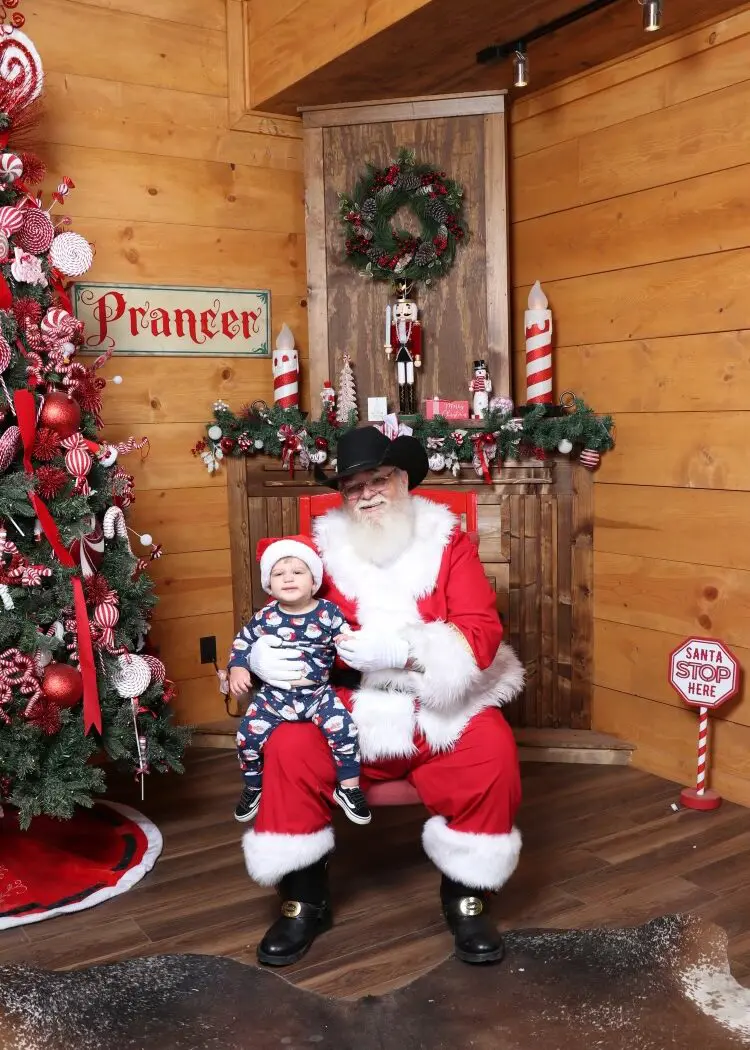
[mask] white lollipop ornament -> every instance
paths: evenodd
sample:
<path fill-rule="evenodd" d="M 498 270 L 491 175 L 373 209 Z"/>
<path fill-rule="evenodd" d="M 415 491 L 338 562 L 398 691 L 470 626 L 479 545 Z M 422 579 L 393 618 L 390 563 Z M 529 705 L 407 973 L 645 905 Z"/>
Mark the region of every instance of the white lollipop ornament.
<path fill-rule="evenodd" d="M 50 248 L 49 257 L 52 265 L 64 275 L 72 277 L 83 276 L 89 269 L 93 261 L 93 251 L 90 244 L 80 235 L 74 232 L 62 232 L 55 237 Z"/>
<path fill-rule="evenodd" d="M 111 675 L 112 685 L 121 697 L 127 699 L 134 699 L 142 695 L 148 687 L 151 681 L 151 669 L 145 659 L 136 655 L 124 655 L 117 658 L 117 667 Z"/>

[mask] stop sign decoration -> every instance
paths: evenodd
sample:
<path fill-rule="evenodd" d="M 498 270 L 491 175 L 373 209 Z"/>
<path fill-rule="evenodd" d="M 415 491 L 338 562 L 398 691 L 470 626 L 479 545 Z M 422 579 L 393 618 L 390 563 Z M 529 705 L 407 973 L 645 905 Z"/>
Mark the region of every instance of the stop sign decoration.
<path fill-rule="evenodd" d="M 715 709 L 736 694 L 739 688 L 740 670 L 738 662 L 731 652 L 720 641 L 698 638 L 689 638 L 671 654 L 669 681 L 687 704 L 700 708 Z"/>

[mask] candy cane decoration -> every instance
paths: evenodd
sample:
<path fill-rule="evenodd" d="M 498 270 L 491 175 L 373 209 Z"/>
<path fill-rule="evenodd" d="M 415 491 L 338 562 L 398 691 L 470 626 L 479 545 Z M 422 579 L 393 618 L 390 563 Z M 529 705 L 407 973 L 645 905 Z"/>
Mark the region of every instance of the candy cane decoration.
<path fill-rule="evenodd" d="M 106 511 L 103 519 L 102 526 L 105 538 L 112 539 L 116 535 L 120 538 L 125 540 L 128 546 L 128 550 L 132 557 L 136 557 L 131 548 L 128 535 L 128 529 L 122 508 L 116 506 L 112 506 Z"/>
<path fill-rule="evenodd" d="M 23 653 L 16 648 L 11 648 L 0 654 L 0 685 L 4 690 L 15 686 L 23 697 L 29 698 L 24 713 L 27 718 L 32 711 L 35 705 L 42 695 L 41 686 L 36 674 L 36 666 L 33 658 Z M 0 702 L 8 702 L 3 695 Z"/>
<path fill-rule="evenodd" d="M 708 749 L 708 728 L 709 724 L 708 711 L 707 707 L 699 707 L 698 761 L 696 791 L 699 796 L 705 794 L 706 782 L 707 751 Z"/>

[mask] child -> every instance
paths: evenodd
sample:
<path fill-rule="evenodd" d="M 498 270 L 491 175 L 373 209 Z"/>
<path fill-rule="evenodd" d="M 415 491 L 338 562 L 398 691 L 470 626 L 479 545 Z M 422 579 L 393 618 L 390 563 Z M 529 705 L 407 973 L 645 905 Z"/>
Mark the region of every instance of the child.
<path fill-rule="evenodd" d="M 237 820 L 243 822 L 253 819 L 260 805 L 262 750 L 274 729 L 285 722 L 310 721 L 322 731 L 331 750 L 336 768 L 337 782 L 333 797 L 352 821 L 359 824 L 370 823 L 371 814 L 359 785 L 360 762 L 356 724 L 327 681 L 335 656 L 335 639 L 346 625 L 340 610 L 335 604 L 313 597 L 321 586 L 323 571 L 321 559 L 306 536 L 260 541 L 258 548 L 262 587 L 276 599 L 258 611 L 235 638 L 228 667 L 230 691 L 235 695 L 247 693 L 252 685 L 248 662 L 253 643 L 262 635 L 274 635 L 281 639 L 282 645 L 302 652 L 306 667 L 304 678 L 292 683 L 285 689 L 263 683 L 248 707 L 237 734 L 238 757 L 246 784 L 234 813 Z"/>

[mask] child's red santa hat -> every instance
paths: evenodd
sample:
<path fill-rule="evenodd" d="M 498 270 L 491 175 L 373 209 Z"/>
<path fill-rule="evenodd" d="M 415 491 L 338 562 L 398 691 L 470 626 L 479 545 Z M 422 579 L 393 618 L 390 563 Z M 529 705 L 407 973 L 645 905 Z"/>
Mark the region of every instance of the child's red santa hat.
<path fill-rule="evenodd" d="M 300 559 L 309 569 L 313 578 L 313 593 L 317 592 L 322 583 L 323 571 L 322 561 L 309 537 L 302 535 L 295 535 L 279 538 L 264 538 L 259 541 L 256 550 L 256 557 L 260 564 L 261 584 L 264 590 L 270 594 L 270 575 L 275 564 L 280 560 L 287 557 L 294 557 Z"/>

